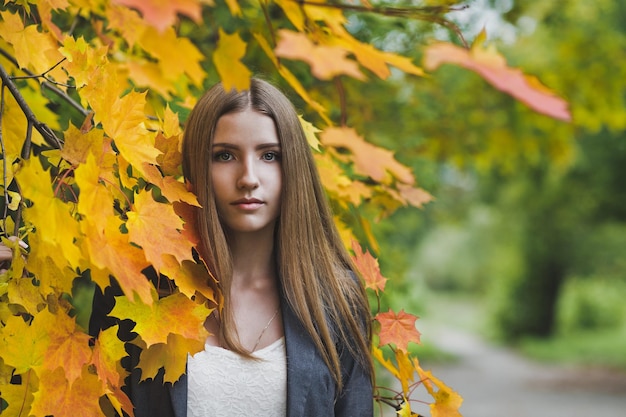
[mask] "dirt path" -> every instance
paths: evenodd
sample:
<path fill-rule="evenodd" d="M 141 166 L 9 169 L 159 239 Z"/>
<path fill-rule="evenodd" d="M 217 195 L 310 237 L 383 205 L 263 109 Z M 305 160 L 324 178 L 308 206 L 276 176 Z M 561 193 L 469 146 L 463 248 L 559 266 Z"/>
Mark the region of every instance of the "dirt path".
<path fill-rule="evenodd" d="M 459 361 L 448 365 L 422 365 L 464 397 L 464 402 L 460 410 L 465 417 L 626 417 L 626 374 L 596 369 L 572 369 L 536 363 L 519 356 L 514 352 L 487 344 L 476 336 L 453 328 L 438 327 L 427 331 L 429 340 L 441 348 L 459 357 Z"/>

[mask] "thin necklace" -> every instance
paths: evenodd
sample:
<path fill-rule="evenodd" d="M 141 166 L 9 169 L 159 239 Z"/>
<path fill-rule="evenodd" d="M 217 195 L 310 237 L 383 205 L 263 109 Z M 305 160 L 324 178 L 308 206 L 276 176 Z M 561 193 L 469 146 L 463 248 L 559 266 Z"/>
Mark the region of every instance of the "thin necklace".
<path fill-rule="evenodd" d="M 251 352 L 255 352 L 265 332 L 269 327 L 277 315 L 279 311 L 280 307 L 278 308 L 277 308 L 273 315 L 270 319 L 266 326 L 264 327 L 259 336 Z"/>

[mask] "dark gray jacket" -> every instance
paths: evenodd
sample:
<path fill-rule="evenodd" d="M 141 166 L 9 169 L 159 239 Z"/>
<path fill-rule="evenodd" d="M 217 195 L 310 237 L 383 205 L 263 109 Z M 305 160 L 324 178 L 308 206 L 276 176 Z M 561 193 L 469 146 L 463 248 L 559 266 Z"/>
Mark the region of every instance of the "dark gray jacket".
<path fill-rule="evenodd" d="M 281 303 L 287 358 L 287 417 L 371 417 L 373 413 L 372 387 L 370 378 L 361 366 L 356 362 L 347 349 L 339 347 L 344 386 L 342 393 L 338 395 L 337 388 L 330 371 L 319 354 L 312 340 L 284 298 Z M 135 407 L 135 417 L 186 417 L 187 397 L 187 377 L 185 373 L 175 384 L 163 384 L 163 374 L 162 369 L 155 379 L 139 382 L 140 370 L 135 368 L 127 381 L 127 385 L 124 390 L 129 396 Z M 138 362 L 139 350 L 131 345 L 130 358 L 133 366 Z M 93 319 L 91 325 L 92 335 L 96 327 Z"/>

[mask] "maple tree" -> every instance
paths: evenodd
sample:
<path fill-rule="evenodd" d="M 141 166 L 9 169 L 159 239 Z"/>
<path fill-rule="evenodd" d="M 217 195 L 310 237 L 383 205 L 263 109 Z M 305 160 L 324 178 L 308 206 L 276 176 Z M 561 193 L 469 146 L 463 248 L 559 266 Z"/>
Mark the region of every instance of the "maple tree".
<path fill-rule="evenodd" d="M 0 74 L 3 82 L 1 117 L 3 211 L 2 234 L 28 242 L 28 248 L 3 236 L 2 243 L 13 250 L 13 262 L 0 278 L 0 409 L 3 415 L 107 415 L 114 411 L 133 416 L 132 405 L 122 390 L 126 371 L 119 362 L 126 354 L 115 325 L 91 339 L 76 318 L 76 279 L 87 279 L 104 290 L 115 280 L 123 291 L 110 315 L 135 322 L 136 344 L 144 348 L 139 365 L 143 378 L 151 378 L 164 366 L 166 381 L 175 382 L 185 370 L 185 354 L 200 351 L 207 335 L 202 323 L 209 312 L 206 301 L 215 299 L 207 270 L 191 256 L 197 240 L 187 214 L 198 202 L 182 181 L 180 145 L 182 120 L 207 82 L 221 79 L 226 88 L 246 89 L 252 72 L 247 60 L 254 53 L 265 72 L 271 73 L 309 109 L 312 122 L 301 119 L 330 198 L 337 209 L 337 222 L 347 245 L 351 245 L 358 270 L 374 297 L 381 298 L 385 282 L 375 258 L 355 241 L 355 230 L 365 234 L 368 246 L 377 248 L 365 217 L 351 214 L 368 205 L 384 216 L 401 206 L 421 207 L 433 198 L 419 186 L 410 169 L 396 160 L 392 151 L 371 144 L 354 128 L 345 123 L 346 108 L 341 95 L 343 79 L 389 78 L 392 67 L 414 78 L 426 73 L 411 60 L 354 38 L 346 28 L 349 13 L 373 13 L 429 21 L 456 30 L 444 16 L 454 5 L 395 7 L 383 5 L 281 0 L 252 3 L 230 0 L 221 6 L 209 0 L 42 0 L 35 2 L 23 0 L 4 4 L 0 12 Z M 372 356 L 400 382 L 401 392 L 376 387 L 375 401 L 393 406 L 400 415 L 411 416 L 411 394 L 416 385 L 423 385 L 432 397 L 432 416 L 459 416 L 460 396 L 419 366 L 419 361 L 408 352 L 408 343 L 420 343 L 414 316 L 405 312 L 373 312 L 378 327 Z M 549 116 L 568 119 L 565 103 L 536 81 L 528 82 L 520 71 L 509 68 L 496 50 L 483 50 L 481 38 L 469 50 L 443 42 L 424 47 L 425 67 L 431 71 L 446 61 L 472 69 L 499 88 Z M 149 266 L 176 284 L 164 292 L 144 276 Z M 313 84 L 334 86 L 339 104 Z M 381 345 L 391 345 L 392 357 L 384 355 Z"/>

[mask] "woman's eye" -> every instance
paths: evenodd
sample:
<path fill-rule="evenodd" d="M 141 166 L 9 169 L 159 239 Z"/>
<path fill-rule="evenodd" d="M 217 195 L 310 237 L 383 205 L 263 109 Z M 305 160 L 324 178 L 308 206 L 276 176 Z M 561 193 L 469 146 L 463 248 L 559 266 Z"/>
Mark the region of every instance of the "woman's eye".
<path fill-rule="evenodd" d="M 266 161 L 275 161 L 280 159 L 280 157 L 278 153 L 273 151 L 269 152 L 267 152 L 262 155 L 262 159 Z"/>
<path fill-rule="evenodd" d="M 229 161 L 234 157 L 228 152 L 219 152 L 214 155 L 214 159 L 217 161 Z"/>

